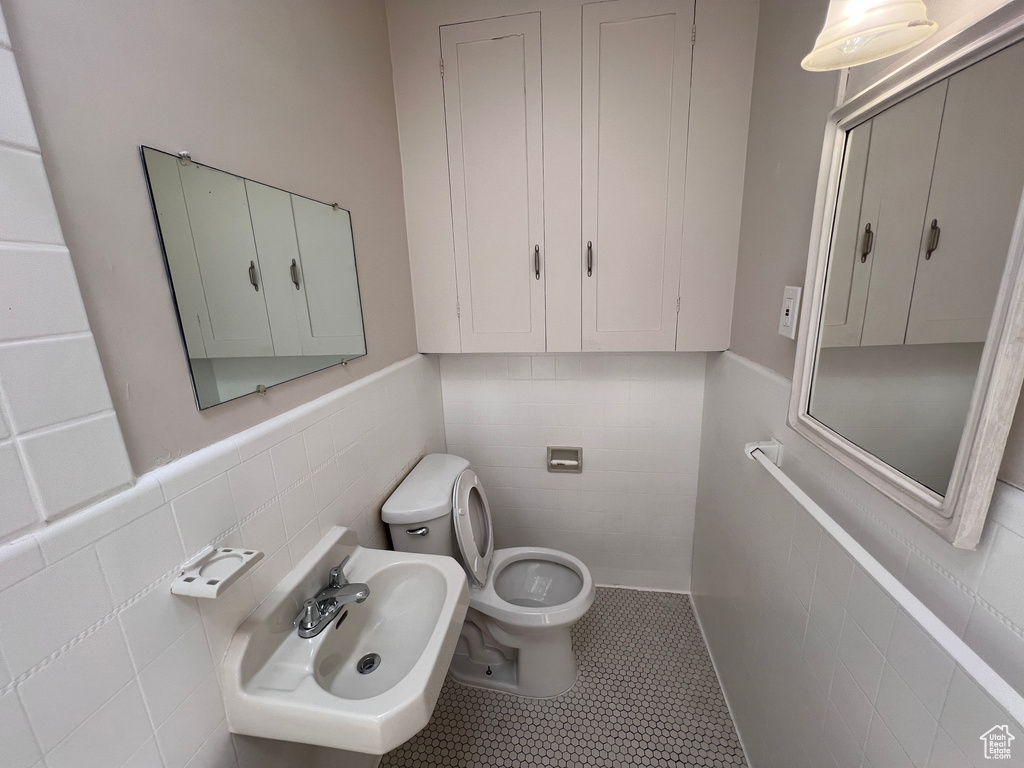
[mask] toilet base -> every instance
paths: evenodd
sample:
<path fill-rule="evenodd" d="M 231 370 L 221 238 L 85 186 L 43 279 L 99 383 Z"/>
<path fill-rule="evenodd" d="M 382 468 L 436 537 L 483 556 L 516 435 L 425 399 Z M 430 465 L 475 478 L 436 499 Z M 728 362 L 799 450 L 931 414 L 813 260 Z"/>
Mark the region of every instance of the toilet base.
<path fill-rule="evenodd" d="M 469 687 L 487 690 L 495 690 L 527 698 L 544 699 L 555 698 L 574 688 L 578 674 L 574 675 L 572 682 L 563 690 L 542 695 L 536 694 L 524 694 L 515 682 L 515 662 L 507 662 L 497 666 L 482 665 L 472 661 L 467 655 L 455 654 L 449 669 L 449 675 L 455 682 Z M 492 674 L 486 674 L 488 667 Z"/>
<path fill-rule="evenodd" d="M 501 691 L 530 698 L 550 698 L 564 694 L 574 686 L 578 673 L 569 628 L 548 629 L 537 632 L 531 638 L 510 634 L 506 628 L 489 619 L 471 608 L 449 668 L 449 674 L 456 682 L 473 687 Z"/>
<path fill-rule="evenodd" d="M 516 693 L 516 662 L 506 660 L 499 664 L 486 664 L 473 661 L 468 654 L 455 653 L 449 668 L 449 674 L 453 680 L 461 684 L 473 687 Z"/>

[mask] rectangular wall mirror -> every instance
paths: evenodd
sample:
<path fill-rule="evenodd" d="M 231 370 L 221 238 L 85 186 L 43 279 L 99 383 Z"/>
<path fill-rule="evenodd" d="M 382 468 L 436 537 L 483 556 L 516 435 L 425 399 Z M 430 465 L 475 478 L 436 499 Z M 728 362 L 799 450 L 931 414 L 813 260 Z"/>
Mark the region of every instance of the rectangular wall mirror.
<path fill-rule="evenodd" d="M 835 141 L 824 153 L 818 232 L 812 248 L 806 316 L 798 359 L 790 421 L 797 430 L 899 502 L 958 546 L 974 547 L 980 534 L 1021 383 L 1020 315 L 1021 205 L 1024 177 L 1024 42 L 1013 42 L 1019 33 L 1004 32 L 957 44 L 956 56 L 946 49 L 930 55 L 837 110 L 829 124 Z"/>
<path fill-rule="evenodd" d="M 141 151 L 198 407 L 202 409 L 365 355 L 366 351 L 350 212 L 338 206 L 327 204 L 196 163 L 185 157 L 142 146 Z"/>

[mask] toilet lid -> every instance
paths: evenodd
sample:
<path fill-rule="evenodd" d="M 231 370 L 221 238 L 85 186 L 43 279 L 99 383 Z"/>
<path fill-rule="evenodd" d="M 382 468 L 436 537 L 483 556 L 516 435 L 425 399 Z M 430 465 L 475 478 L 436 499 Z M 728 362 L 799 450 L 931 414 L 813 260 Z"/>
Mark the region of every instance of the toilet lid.
<path fill-rule="evenodd" d="M 478 586 L 483 586 L 486 582 L 494 546 L 490 510 L 483 488 L 476 474 L 470 469 L 466 469 L 457 478 L 453 493 L 453 520 L 457 540 L 464 563 L 469 574 Z"/>

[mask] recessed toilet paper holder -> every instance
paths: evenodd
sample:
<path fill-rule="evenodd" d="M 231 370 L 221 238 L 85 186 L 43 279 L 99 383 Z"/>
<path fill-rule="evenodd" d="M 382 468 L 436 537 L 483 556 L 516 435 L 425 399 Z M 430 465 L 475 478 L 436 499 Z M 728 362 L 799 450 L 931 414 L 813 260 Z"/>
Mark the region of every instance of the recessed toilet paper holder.
<path fill-rule="evenodd" d="M 547 471 L 559 473 L 582 473 L 582 447 L 557 446 L 547 446 Z"/>

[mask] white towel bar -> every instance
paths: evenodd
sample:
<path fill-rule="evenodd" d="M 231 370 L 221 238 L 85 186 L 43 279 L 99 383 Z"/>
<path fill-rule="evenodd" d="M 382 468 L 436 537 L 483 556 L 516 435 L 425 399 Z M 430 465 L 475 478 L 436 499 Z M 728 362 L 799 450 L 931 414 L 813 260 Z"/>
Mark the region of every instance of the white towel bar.
<path fill-rule="evenodd" d="M 857 563 L 951 656 L 956 663 L 1020 724 L 1024 726 L 1024 698 L 1015 690 L 972 649 L 911 592 L 794 482 L 768 455 L 777 456 L 781 460 L 782 444 L 777 441 L 747 443 L 744 449 L 745 455 L 761 464 Z"/>

